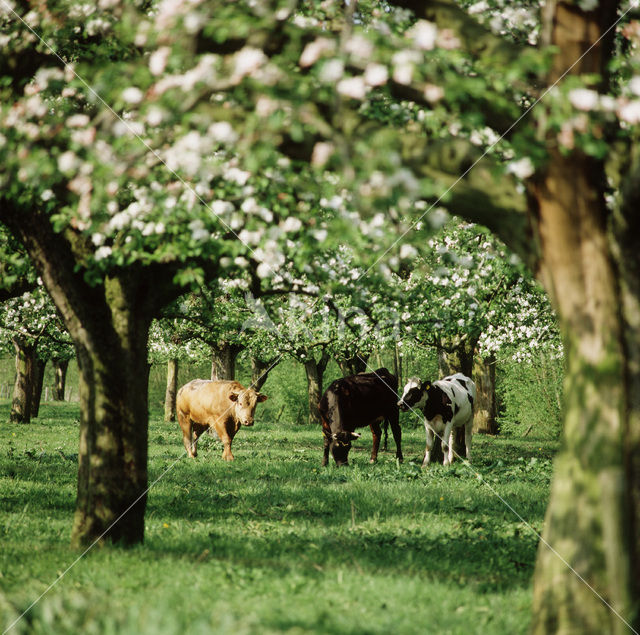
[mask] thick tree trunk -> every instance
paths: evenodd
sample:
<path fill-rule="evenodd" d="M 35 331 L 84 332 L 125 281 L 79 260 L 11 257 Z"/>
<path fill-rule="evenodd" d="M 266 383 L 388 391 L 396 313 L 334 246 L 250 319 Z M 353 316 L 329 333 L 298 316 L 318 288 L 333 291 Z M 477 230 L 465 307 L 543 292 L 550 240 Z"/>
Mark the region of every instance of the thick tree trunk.
<path fill-rule="evenodd" d="M 167 376 L 165 397 L 164 406 L 164 421 L 167 422 L 175 421 L 178 374 L 178 359 L 169 359 L 167 363 Z"/>
<path fill-rule="evenodd" d="M 133 544 L 143 542 L 147 484 L 148 384 L 147 343 L 151 320 L 161 308 L 177 296 L 180 290 L 173 285 L 175 267 L 171 264 L 130 265 L 97 284 L 88 285 L 79 255 L 87 252 L 82 236 L 71 228 L 62 233 L 54 231 L 47 216 L 35 208 L 18 206 L 11 201 L 3 200 L 0 209 L 1 219 L 23 243 L 36 267 L 74 342 L 79 366 L 80 420 L 80 436 L 78 460 L 78 492 L 71 538 L 72 546 L 83 546 L 105 541 Z"/>
<path fill-rule="evenodd" d="M 268 361 L 264 361 L 255 357 L 251 357 L 251 384 L 255 391 L 259 391 L 265 383 L 271 370 L 276 366 L 280 358 L 279 357 Z"/>
<path fill-rule="evenodd" d="M 639 548 L 638 543 L 640 444 L 638 341 L 640 289 L 638 259 L 637 207 L 623 211 L 621 219 L 630 221 L 635 231 L 622 239 L 635 267 L 621 260 L 617 270 L 608 213 L 604 202 L 605 174 L 602 164 L 576 151 L 567 156 L 551 149 L 546 170 L 532 185 L 530 218 L 539 238 L 541 254 L 540 275 L 555 304 L 565 343 L 566 368 L 563 446 L 555 462 L 551 492 L 534 578 L 532 633 L 628 633 L 631 628 L 640 632 Z M 548 3 L 544 10 L 543 43 L 557 46 L 549 81 L 554 81 L 570 68 L 572 73 L 599 73 L 605 76 L 612 45 L 617 2 L 599 2 L 592 12 L 582 12 L 576 4 Z"/>
<path fill-rule="evenodd" d="M 243 347 L 224 341 L 222 341 L 211 347 L 212 357 L 211 380 L 235 380 L 235 368 L 237 356 L 241 351 Z"/>
<path fill-rule="evenodd" d="M 52 358 L 52 364 L 54 368 L 54 375 L 53 398 L 56 401 L 64 401 L 65 397 L 66 378 L 69 362 L 69 360 L 56 358 Z"/>
<path fill-rule="evenodd" d="M 32 393 L 33 367 L 35 362 L 36 346 L 27 342 L 22 337 L 14 337 L 13 342 L 15 353 L 15 364 L 16 376 L 14 385 L 10 415 L 10 421 L 17 423 L 30 423 L 31 418 L 32 400 Z"/>
<path fill-rule="evenodd" d="M 496 416 L 497 410 L 496 403 L 495 382 L 496 364 L 495 359 L 491 358 L 484 359 L 477 355 L 475 355 L 473 365 L 473 372 L 472 377 L 476 385 L 477 393 L 476 400 L 474 406 L 474 416 L 473 433 L 497 434 L 497 429 Z"/>
<path fill-rule="evenodd" d="M 319 361 L 312 357 L 304 362 L 308 385 L 308 402 L 309 410 L 308 423 L 311 425 L 321 425 L 321 419 L 318 407 L 322 395 L 323 381 L 323 376 L 330 358 L 324 351 Z"/>
<path fill-rule="evenodd" d="M 148 401 L 148 380 L 147 345 L 150 317 L 135 315 L 132 308 L 135 304 L 129 296 L 133 290 L 125 288 L 120 280 L 112 279 L 106 282 L 106 292 L 110 300 L 112 315 L 95 315 L 95 319 L 105 318 L 105 322 L 92 327 L 102 326 L 105 341 L 89 340 L 77 347 L 80 379 L 79 386 L 81 408 L 78 492 L 72 535 L 72 544 L 79 547 L 91 544 L 96 540 L 135 544 L 143 541 L 147 485 Z"/>
<path fill-rule="evenodd" d="M 541 275 L 555 302 L 564 336 L 567 365 L 563 448 L 556 460 L 550 498 L 534 579 L 534 633 L 595 632 L 620 633 L 629 631 L 622 618 L 638 620 L 638 598 L 633 563 L 637 563 L 637 537 L 633 535 L 633 482 L 629 480 L 628 465 L 639 448 L 629 441 L 629 369 L 625 349 L 619 284 L 610 247 L 602 187 L 604 182 L 602 165 L 575 152 L 570 158 L 553 153 L 547 175 L 535 185 L 542 264 Z"/>

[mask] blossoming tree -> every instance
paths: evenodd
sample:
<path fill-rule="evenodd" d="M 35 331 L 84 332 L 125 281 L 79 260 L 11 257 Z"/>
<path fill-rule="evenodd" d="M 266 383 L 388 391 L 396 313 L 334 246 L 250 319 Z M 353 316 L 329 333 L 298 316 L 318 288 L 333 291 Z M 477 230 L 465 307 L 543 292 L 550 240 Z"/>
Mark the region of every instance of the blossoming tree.
<path fill-rule="evenodd" d="M 146 482 L 146 346 L 150 318 L 183 288 L 232 267 L 254 266 L 259 279 L 291 259 L 302 267 L 325 237 L 348 238 L 374 267 L 400 233 L 409 230 L 425 216 L 416 203 L 435 203 L 494 230 L 529 265 L 550 292 L 561 325 L 568 367 L 563 451 L 558 458 L 535 580 L 535 632 L 570 631 L 574 624 L 593 632 L 619 632 L 640 620 L 638 581 L 640 512 L 640 339 L 637 320 L 640 295 L 636 124 L 640 119 L 637 59 L 638 29 L 623 2 L 547 2 L 532 28 L 511 28 L 519 7 L 498 15 L 499 2 L 459 4 L 450 0 L 343 3 L 163 2 L 149 15 L 117 0 L 95 2 L 40 5 L 29 11 L 3 1 L 0 219 L 24 244 L 61 313 L 78 351 L 83 388 L 78 502 L 72 540 L 79 545 L 101 537 L 132 542 L 142 541 Z"/>

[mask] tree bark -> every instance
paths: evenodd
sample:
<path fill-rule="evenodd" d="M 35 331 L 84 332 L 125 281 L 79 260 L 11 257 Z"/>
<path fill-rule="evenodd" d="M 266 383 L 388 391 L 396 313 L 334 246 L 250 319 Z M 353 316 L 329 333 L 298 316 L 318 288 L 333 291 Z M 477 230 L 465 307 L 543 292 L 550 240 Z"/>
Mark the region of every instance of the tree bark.
<path fill-rule="evenodd" d="M 629 466 L 638 447 L 628 424 L 629 378 L 639 371 L 630 368 L 626 356 L 620 287 L 608 236 L 607 213 L 604 202 L 602 165 L 578 152 L 569 157 L 553 153 L 547 172 L 534 186 L 542 259 L 541 275 L 555 302 L 563 334 L 567 361 L 563 447 L 556 460 L 550 498 L 534 579 L 534 611 L 533 632 L 629 632 L 621 617 L 638 620 L 638 598 L 633 563 L 638 563 L 637 537 L 633 535 L 633 493 L 639 485 L 629 480 Z"/>
<path fill-rule="evenodd" d="M 96 540 L 135 544 L 143 541 L 147 485 L 148 385 L 147 341 L 151 317 L 146 311 L 133 308 L 141 306 L 142 285 L 136 280 L 130 280 L 126 276 L 105 280 L 105 294 L 108 301 L 109 313 L 96 312 L 91 331 L 102 334 L 100 338 L 88 337 L 77 347 L 80 377 L 79 388 L 81 408 L 78 493 L 71 543 L 76 546 L 91 544 Z M 82 340 L 81 335 L 70 330 L 72 337 Z"/>
<path fill-rule="evenodd" d="M 212 357 L 211 380 L 235 380 L 235 368 L 237 356 L 242 350 L 241 346 L 224 341 L 222 341 L 211 347 Z"/>
<path fill-rule="evenodd" d="M 308 423 L 311 425 L 321 425 L 321 419 L 318 407 L 322 395 L 323 381 L 323 376 L 330 358 L 326 352 L 323 352 L 318 362 L 312 357 L 304 361 L 304 365 L 306 373 L 308 386 L 308 400 L 309 410 Z"/>
<path fill-rule="evenodd" d="M 534 576 L 532 633 L 606 632 L 627 633 L 630 627 L 640 632 L 640 596 L 637 576 L 639 557 L 637 526 L 640 487 L 638 454 L 640 430 L 637 389 L 640 384 L 638 357 L 638 307 L 640 290 L 637 255 L 640 245 L 637 232 L 624 238 L 625 247 L 618 245 L 618 251 L 631 248 L 636 268 L 615 260 L 616 245 L 612 238 L 609 213 L 603 200 L 606 183 L 604 165 L 576 150 L 568 156 L 550 148 L 546 170 L 530 185 L 530 217 L 539 241 L 541 257 L 539 274 L 555 304 L 565 345 L 566 365 L 563 446 L 555 462 L 550 498 Z M 544 11 L 543 42 L 558 47 L 549 78 L 552 82 L 570 68 L 572 73 L 598 73 L 605 77 L 615 29 L 605 32 L 616 20 L 617 2 L 600 2 L 594 10 L 587 13 L 568 3 L 548 3 Z M 637 227 L 637 208 L 622 211 L 621 218 Z"/>
<path fill-rule="evenodd" d="M 16 376 L 14 385 L 10 415 L 10 421 L 16 423 L 30 423 L 31 418 L 33 367 L 35 362 L 36 346 L 27 342 L 24 338 L 17 336 L 12 339 L 15 352 L 15 364 Z"/>
<path fill-rule="evenodd" d="M 251 384 L 256 391 L 259 391 L 265 383 L 271 370 L 276 366 L 280 358 L 275 358 L 267 362 L 255 357 L 251 357 Z"/>
<path fill-rule="evenodd" d="M 165 397 L 164 406 L 164 421 L 167 422 L 175 421 L 178 377 L 178 359 L 169 359 L 167 363 L 167 376 Z"/>
<path fill-rule="evenodd" d="M 34 355 L 32 368 L 31 391 L 31 414 L 32 418 L 38 417 L 42 394 L 43 385 L 46 362 L 42 360 L 36 355 Z"/>
<path fill-rule="evenodd" d="M 472 377 L 476 385 L 477 392 L 476 399 L 474 406 L 474 416 L 473 433 L 497 434 L 496 412 L 497 414 L 495 386 L 496 360 L 492 358 L 484 359 L 477 355 L 474 357 Z"/>
<path fill-rule="evenodd" d="M 69 362 L 67 359 L 53 358 L 52 362 L 54 369 L 54 375 L 53 398 L 56 401 L 64 401 L 65 397 L 66 378 Z"/>

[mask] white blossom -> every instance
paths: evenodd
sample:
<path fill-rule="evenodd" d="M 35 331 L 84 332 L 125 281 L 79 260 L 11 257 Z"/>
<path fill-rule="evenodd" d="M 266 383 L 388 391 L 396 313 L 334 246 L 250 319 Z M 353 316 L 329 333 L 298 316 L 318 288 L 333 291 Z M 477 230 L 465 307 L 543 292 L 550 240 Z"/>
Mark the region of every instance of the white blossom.
<path fill-rule="evenodd" d="M 314 146 L 312 153 L 311 162 L 312 165 L 318 167 L 325 165 L 333 153 L 335 149 L 334 145 L 329 142 L 317 142 Z"/>
<path fill-rule="evenodd" d="M 230 213 L 234 210 L 234 206 L 231 202 L 223 200 L 218 199 L 213 201 L 210 205 L 211 211 L 216 215 L 222 215 Z"/>
<path fill-rule="evenodd" d="M 234 75 L 236 78 L 241 78 L 254 72 L 264 64 L 266 63 L 267 58 L 263 51 L 260 49 L 249 47 L 244 47 L 235 55 L 234 64 Z"/>
<path fill-rule="evenodd" d="M 406 243 L 401 246 L 400 251 L 400 258 L 404 260 L 407 259 L 414 259 L 417 255 L 417 250 L 411 245 Z"/>
<path fill-rule="evenodd" d="M 344 67 L 343 62 L 339 59 L 331 59 L 324 64 L 320 72 L 320 79 L 322 82 L 331 84 L 339 81 L 344 76 Z"/>
<path fill-rule="evenodd" d="M 156 76 L 161 75 L 165 70 L 168 60 L 170 52 L 170 48 L 166 46 L 158 49 L 151 54 L 149 60 L 149 68 L 151 73 Z"/>
<path fill-rule="evenodd" d="M 295 232 L 299 231 L 302 227 L 302 223 L 300 219 L 296 217 L 290 216 L 282 224 L 281 222 L 281 227 L 283 231 L 288 233 Z"/>
<path fill-rule="evenodd" d="M 412 39 L 417 47 L 423 50 L 432 50 L 435 46 L 438 30 L 435 24 L 424 20 L 418 20 L 412 28 L 407 33 Z"/>
<path fill-rule="evenodd" d="M 381 86 L 387 83 L 388 79 L 388 72 L 387 67 L 381 64 L 374 63 L 370 63 L 365 67 L 364 78 L 366 84 L 373 87 L 377 86 Z"/>
<path fill-rule="evenodd" d="M 210 125 L 208 129 L 207 134 L 212 137 L 216 141 L 225 144 L 232 144 L 236 142 L 238 138 L 238 136 L 229 122 L 222 121 L 220 122 L 216 122 Z"/>
<path fill-rule="evenodd" d="M 359 77 L 353 77 L 342 79 L 337 85 L 337 89 L 338 93 L 356 100 L 363 100 L 366 96 L 367 88 L 363 77 L 357 76 Z"/>
<path fill-rule="evenodd" d="M 534 165 L 529 157 L 525 157 L 517 161 L 513 161 L 507 164 L 507 172 L 513 174 L 521 179 L 525 179 L 533 175 L 535 171 Z"/>
<path fill-rule="evenodd" d="M 569 100 L 573 107 L 579 110 L 588 111 L 595 110 L 598 106 L 599 100 L 599 96 L 596 91 L 588 89 L 578 88 L 570 91 L 568 96 Z"/>
<path fill-rule="evenodd" d="M 139 104 L 143 100 L 144 96 L 143 92 L 137 87 L 132 86 L 125 89 L 122 93 L 122 98 L 126 103 L 133 104 Z"/>
<path fill-rule="evenodd" d="M 335 42 L 329 38 L 321 37 L 317 37 L 314 41 L 307 44 L 304 49 L 299 60 L 299 65 L 304 68 L 313 65 L 324 53 L 332 53 L 335 49 Z"/>
<path fill-rule="evenodd" d="M 80 165 L 80 161 L 76 154 L 71 151 L 66 151 L 59 156 L 57 162 L 59 170 L 64 173 L 69 173 L 77 170 Z"/>
<path fill-rule="evenodd" d="M 625 103 L 619 107 L 618 111 L 618 115 L 621 120 L 626 122 L 630 124 L 635 124 L 640 123 L 640 100 L 634 100 Z"/>
<path fill-rule="evenodd" d="M 112 248 L 108 246 L 103 245 L 98 248 L 95 253 L 94 257 L 96 261 L 102 260 L 110 256 L 112 252 Z"/>

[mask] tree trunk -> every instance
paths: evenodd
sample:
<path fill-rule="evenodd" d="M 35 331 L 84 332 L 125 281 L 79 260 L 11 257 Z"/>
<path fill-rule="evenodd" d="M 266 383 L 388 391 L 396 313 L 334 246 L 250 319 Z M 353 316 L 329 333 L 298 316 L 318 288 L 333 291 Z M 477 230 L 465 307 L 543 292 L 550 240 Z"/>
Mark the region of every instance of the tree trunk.
<path fill-rule="evenodd" d="M 175 421 L 177 388 L 178 378 L 178 359 L 169 359 L 167 363 L 167 376 L 165 397 L 164 406 L 164 421 L 167 422 Z"/>
<path fill-rule="evenodd" d="M 66 378 L 69 362 L 69 360 L 57 358 L 53 358 L 52 362 L 54 369 L 54 376 L 53 399 L 56 401 L 64 401 L 65 395 Z"/>
<path fill-rule="evenodd" d="M 131 297 L 136 291 L 117 279 L 110 279 L 105 284 L 111 310 L 109 315 L 96 315 L 93 329 L 102 330 L 103 338 L 99 342 L 89 337 L 78 346 L 79 388 L 81 411 L 77 502 L 72 533 L 72 544 L 77 547 L 91 544 L 96 540 L 135 544 L 143 541 L 147 486 L 148 404 L 148 381 L 147 344 L 150 319 L 149 315 L 137 315 L 132 311 L 135 303 Z"/>
<path fill-rule="evenodd" d="M 222 341 L 211 347 L 212 357 L 211 380 L 235 380 L 235 366 L 237 357 L 243 347 L 224 341 Z"/>
<path fill-rule="evenodd" d="M 569 157 L 553 153 L 547 173 L 533 188 L 537 200 L 542 261 L 541 275 L 555 302 L 565 342 L 567 365 L 563 448 L 556 459 L 550 499 L 534 577 L 534 632 L 629 632 L 620 616 L 638 621 L 638 598 L 636 582 L 638 555 L 634 524 L 633 492 L 640 486 L 630 479 L 629 466 L 638 452 L 637 433 L 629 429 L 629 377 L 637 377 L 638 369 L 629 368 L 625 350 L 620 291 L 608 237 L 607 214 L 604 203 L 602 166 L 594 160 L 576 153 Z"/>
<path fill-rule="evenodd" d="M 640 292 L 638 259 L 637 206 L 622 211 L 620 220 L 629 222 L 635 231 L 619 237 L 618 251 L 628 254 L 632 261 L 616 260 L 604 197 L 606 182 L 603 164 L 577 150 L 566 156 L 551 148 L 546 169 L 530 186 L 530 217 L 540 245 L 541 263 L 539 274 L 554 301 L 564 339 L 566 363 L 563 446 L 555 461 L 550 497 L 534 577 L 532 633 L 628 633 L 630 627 L 640 632 L 639 546 L 638 527 L 640 491 L 640 426 L 638 388 L 640 384 L 638 326 Z M 548 3 L 544 11 L 543 43 L 557 46 L 549 81 L 554 81 L 570 68 L 572 73 L 606 74 L 615 29 L 605 32 L 616 20 L 617 2 L 601 2 L 589 13 L 566 3 Z"/>
<path fill-rule="evenodd" d="M 31 395 L 31 414 L 32 418 L 38 417 L 43 385 L 46 362 L 34 355 L 33 365 L 32 366 Z"/>
<path fill-rule="evenodd" d="M 477 393 L 476 400 L 474 406 L 474 416 L 473 433 L 497 434 L 497 429 L 496 416 L 497 410 L 496 403 L 495 382 L 496 364 L 495 359 L 491 358 L 483 359 L 479 356 L 474 356 L 473 373 L 472 377 L 476 385 Z"/>
<path fill-rule="evenodd" d="M 468 338 L 459 338 L 444 345 L 438 348 L 437 353 L 440 378 L 460 372 L 468 377 L 472 377 L 473 372 L 475 340 Z"/>
<path fill-rule="evenodd" d="M 35 360 L 36 346 L 28 343 L 22 337 L 13 337 L 13 342 L 15 353 L 15 363 L 16 375 L 13 392 L 12 403 L 10 414 L 10 421 L 17 423 L 30 423 L 31 417 L 33 368 Z"/>
<path fill-rule="evenodd" d="M 318 407 L 322 394 L 323 380 L 323 376 L 330 358 L 324 351 L 319 361 L 312 357 L 308 359 L 304 362 L 308 385 L 308 400 L 309 410 L 308 423 L 311 425 L 321 425 L 321 419 Z"/>
<path fill-rule="evenodd" d="M 271 370 L 275 367 L 279 361 L 280 357 L 268 361 L 264 361 L 255 357 L 251 357 L 251 384 L 256 391 L 259 391 L 265 383 Z"/>
<path fill-rule="evenodd" d="M 32 207 L 22 207 L 3 198 L 0 210 L 1 219 L 25 246 L 64 322 L 74 342 L 79 367 L 80 431 L 78 462 L 78 491 L 71 538 L 72 545 L 79 547 L 106 541 L 133 544 L 143 542 L 147 484 L 148 405 L 148 372 L 147 353 L 148 335 L 152 317 L 181 292 L 173 283 L 177 264 L 131 264 L 98 283 L 88 284 L 82 262 L 75 258 L 86 251 L 82 236 L 72 229 L 62 232 L 55 232 L 47 215 Z"/>

